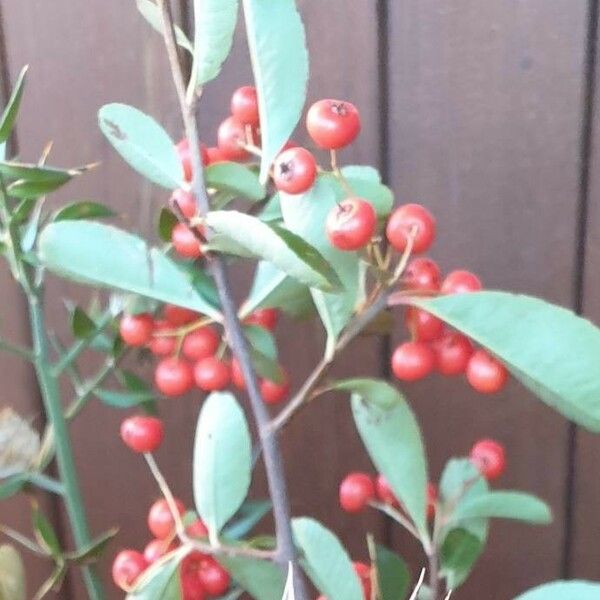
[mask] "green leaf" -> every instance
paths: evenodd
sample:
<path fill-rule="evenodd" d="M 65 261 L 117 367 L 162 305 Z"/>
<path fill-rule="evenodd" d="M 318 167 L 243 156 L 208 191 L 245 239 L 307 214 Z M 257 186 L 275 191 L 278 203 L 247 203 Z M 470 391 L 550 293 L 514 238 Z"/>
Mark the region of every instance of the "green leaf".
<path fill-rule="evenodd" d="M 303 556 L 301 563 L 305 571 L 318 590 L 330 600 L 363 600 L 363 595 L 361 585 L 353 568 L 350 558 L 338 539 L 333 533 L 315 520 L 307 517 L 292 519 L 292 529 L 296 543 Z"/>
<path fill-rule="evenodd" d="M 163 29 L 159 7 L 151 0 L 136 0 L 138 10 L 148 23 L 158 32 L 162 35 Z M 194 51 L 192 44 L 179 26 L 175 25 L 174 24 L 175 36 L 177 44 L 192 54 Z"/>
<path fill-rule="evenodd" d="M 266 222 L 278 222 L 283 220 L 279 193 L 275 193 L 270 199 L 266 201 L 261 211 L 258 216 L 262 220 Z"/>
<path fill-rule="evenodd" d="M 31 215 L 38 201 L 38 198 L 26 198 L 22 199 L 14 210 L 11 217 L 11 221 L 19 225 L 27 221 Z"/>
<path fill-rule="evenodd" d="M 18 113 L 24 88 L 25 78 L 29 66 L 24 66 L 20 72 L 7 104 L 0 119 L 0 143 L 5 142 L 9 137 L 12 131 Z"/>
<path fill-rule="evenodd" d="M 525 493 L 512 491 L 491 491 L 486 494 L 470 498 L 460 503 L 453 514 L 453 520 L 460 521 L 476 518 L 503 518 L 524 521 L 534 524 L 548 524 L 553 520 L 549 507 L 541 500 L 531 495 Z"/>
<path fill-rule="evenodd" d="M 261 128 L 262 148 L 260 180 L 266 183 L 271 164 L 286 142 L 299 121 L 305 101 L 308 76 L 308 57 L 304 28 L 294 0 L 243 0 L 247 36 L 255 82 L 257 87 Z"/>
<path fill-rule="evenodd" d="M 68 555 L 69 559 L 74 561 L 81 565 L 93 563 L 100 558 L 112 539 L 118 534 L 118 528 L 112 528 L 94 539 L 89 543 Z"/>
<path fill-rule="evenodd" d="M 72 312 L 71 317 L 71 327 L 74 337 L 81 339 L 85 339 L 96 333 L 98 329 L 96 323 L 87 315 L 85 311 L 78 306 L 76 306 Z"/>
<path fill-rule="evenodd" d="M 379 600 L 400 600 L 405 597 L 408 591 L 410 582 L 410 575 L 406 564 L 403 559 L 383 546 L 377 544 L 375 549 L 376 567 L 380 593 Z"/>
<path fill-rule="evenodd" d="M 352 394 L 352 410 L 357 429 L 370 456 L 379 473 L 384 475 L 398 499 L 400 500 L 422 536 L 426 538 L 428 534 L 426 516 L 426 488 L 428 480 L 426 459 L 421 433 L 413 412 L 399 393 L 397 403 L 388 408 L 381 408 L 370 395 L 372 388 L 365 390 L 365 397 L 357 393 Z"/>
<path fill-rule="evenodd" d="M 39 202 L 34 208 L 31 216 L 22 233 L 21 240 L 21 248 L 24 253 L 30 252 L 33 248 L 38 234 L 42 211 L 43 206 L 43 202 Z"/>
<path fill-rule="evenodd" d="M 132 591 L 126 596 L 126 600 L 180 600 L 181 595 L 178 569 L 181 562 L 189 551 L 189 548 L 183 546 L 154 563 L 148 568 L 144 572 L 137 581 Z"/>
<path fill-rule="evenodd" d="M 3 480 L 0 484 L 0 500 L 5 500 L 20 492 L 27 482 L 26 474 L 22 473 L 11 475 L 11 476 Z"/>
<path fill-rule="evenodd" d="M 212 538 L 216 538 L 220 530 L 241 506 L 247 494 L 251 479 L 252 464 L 251 453 L 251 439 L 244 413 L 231 393 L 227 392 L 213 392 L 206 400 L 201 410 L 196 431 L 194 454 L 194 470 L 193 481 L 195 504 L 200 517 L 206 523 Z"/>
<path fill-rule="evenodd" d="M 54 213 L 52 220 L 54 221 L 87 219 L 114 217 L 116 213 L 106 206 L 102 204 L 90 201 L 82 201 L 80 202 L 76 202 L 66 205 Z"/>
<path fill-rule="evenodd" d="M 40 236 L 38 247 L 39 259 L 51 270 L 75 280 L 96 286 L 111 287 L 191 309 L 220 320 L 220 313 L 199 294 L 192 279 L 197 276 L 181 269 L 160 251 L 147 245 L 143 239 L 108 225 L 90 221 L 63 221 L 47 225 Z"/>
<path fill-rule="evenodd" d="M 232 162 L 219 162 L 208 166 L 205 170 L 205 181 L 207 187 L 222 191 L 255 201 L 262 200 L 265 196 L 265 188 L 259 181 L 257 174 L 252 170 L 246 166 Z"/>
<path fill-rule="evenodd" d="M 237 19 L 238 5 L 238 0 L 194 0 L 194 59 L 192 68 L 195 75 L 196 86 L 200 86 L 213 79 L 219 74 L 222 65 L 231 49 Z"/>
<path fill-rule="evenodd" d="M 35 596 L 35 600 L 42 599 L 51 591 L 59 591 L 62 585 L 67 572 L 67 565 L 63 562 L 56 562 L 49 577 L 44 582 L 37 591 Z"/>
<path fill-rule="evenodd" d="M 290 277 L 271 263 L 266 261 L 260 261 L 257 266 L 253 283 L 247 299 L 240 310 L 245 317 L 258 308 L 278 308 L 292 316 L 301 316 L 314 309 L 309 288 L 295 279 Z"/>
<path fill-rule="evenodd" d="M 403 398 L 396 388 L 386 381 L 380 379 L 370 378 L 351 378 L 343 380 L 338 380 L 327 386 L 326 390 L 331 390 L 346 391 L 355 394 L 384 409 L 393 407 L 395 405 L 404 402 Z"/>
<path fill-rule="evenodd" d="M 557 581 L 545 584 L 530 590 L 518 596 L 513 600 L 597 600 L 600 596 L 600 584 L 579 580 L 574 580 L 570 581 Z"/>
<path fill-rule="evenodd" d="M 32 510 L 32 518 L 34 534 L 39 545 L 54 557 L 60 557 L 62 552 L 58 537 L 53 527 L 37 506 L 34 506 Z"/>
<path fill-rule="evenodd" d="M 339 287 L 340 283 L 336 273 L 316 249 L 293 232 L 274 224 L 267 224 L 254 217 L 237 211 L 210 211 L 206 216 L 206 224 L 217 234 L 211 241 L 211 247 L 247 256 L 259 257 L 270 262 L 289 275 L 308 285 L 329 290 Z"/>
<path fill-rule="evenodd" d="M 292 196 L 280 193 L 281 206 L 286 226 L 316 248 L 335 270 L 343 286 L 343 292 L 334 294 L 327 294 L 317 290 L 312 290 L 313 299 L 328 335 L 328 351 L 331 352 L 339 334 L 347 324 L 355 310 L 358 298 L 359 262 L 357 254 L 353 252 L 342 252 L 331 246 L 325 233 L 325 223 L 329 212 L 336 204 L 340 190 L 339 184 L 333 176 L 325 174 L 318 177 L 314 185 L 306 194 Z"/>
<path fill-rule="evenodd" d="M 280 384 L 285 381 L 285 375 L 277 359 L 277 349 L 274 337 L 269 331 L 262 327 L 258 326 L 244 326 L 244 332 L 250 346 L 251 358 L 258 375 L 269 380 Z"/>
<path fill-rule="evenodd" d="M 465 581 L 485 547 L 485 541 L 468 530 L 461 528 L 457 528 L 449 531 L 442 544 L 440 554 L 440 559 L 442 567 L 442 572 L 447 580 L 447 587 L 450 589 L 456 589 Z"/>
<path fill-rule="evenodd" d="M 139 405 L 154 400 L 155 396 L 153 392 L 142 392 L 144 391 L 136 392 L 114 391 L 99 388 L 94 391 L 94 395 L 105 404 L 115 408 L 126 409 L 138 406 Z"/>
<path fill-rule="evenodd" d="M 159 236 L 162 241 L 169 243 L 171 242 L 172 231 L 179 221 L 176 215 L 167 208 L 166 207 L 162 207 L 159 214 L 158 229 Z"/>
<path fill-rule="evenodd" d="M 274 360 L 277 359 L 278 353 L 274 336 L 270 331 L 263 327 L 255 325 L 244 325 L 243 329 L 245 336 L 252 347 L 253 347 L 269 358 Z"/>
<path fill-rule="evenodd" d="M 591 431 L 600 432 L 600 374 L 597 367 L 600 354 L 600 330 L 588 321 L 563 308 L 532 297 L 496 291 L 485 291 L 473 293 L 445 296 L 430 300 L 411 299 L 412 303 L 424 308 L 488 349 L 505 363 L 514 376 L 546 403 L 568 418 Z"/>
<path fill-rule="evenodd" d="M 384 218 L 390 213 L 393 206 L 394 198 L 391 189 L 381 183 L 381 177 L 377 170 L 369 166 L 350 165 L 342 168 L 341 171 L 355 195 L 363 198 L 369 201 L 374 208 L 379 218 Z"/>
<path fill-rule="evenodd" d="M 135 108 L 124 104 L 114 103 L 103 106 L 98 113 L 99 126 L 103 133 L 121 156 L 132 168 L 151 181 L 167 189 L 173 189 L 185 186 L 183 168 L 171 138 L 159 124 L 147 115 Z"/>
<path fill-rule="evenodd" d="M 19 553 L 11 545 L 0 545 L 0 600 L 26 600 L 26 580 L 24 564 Z"/>
<path fill-rule="evenodd" d="M 269 500 L 255 501 L 246 500 L 237 512 L 233 519 L 223 530 L 222 534 L 224 538 L 232 540 L 237 540 L 245 537 L 264 516 L 269 513 L 272 507 L 272 503 Z"/>
<path fill-rule="evenodd" d="M 256 600 L 281 600 L 285 584 L 285 576 L 280 567 L 271 562 L 245 557 L 233 557 L 217 556 L 217 560 L 230 574 L 233 580 L 241 587 L 248 592 L 249 595 Z"/>

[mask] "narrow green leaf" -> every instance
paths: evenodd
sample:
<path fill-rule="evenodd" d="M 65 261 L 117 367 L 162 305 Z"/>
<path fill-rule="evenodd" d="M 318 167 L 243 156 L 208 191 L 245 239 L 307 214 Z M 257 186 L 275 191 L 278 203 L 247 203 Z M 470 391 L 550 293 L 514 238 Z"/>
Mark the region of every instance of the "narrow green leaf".
<path fill-rule="evenodd" d="M 231 522 L 224 528 L 222 533 L 224 538 L 233 540 L 237 540 L 245 537 L 264 516 L 269 513 L 272 507 L 272 503 L 268 500 L 256 501 L 246 500 L 239 509 Z"/>
<path fill-rule="evenodd" d="M 301 563 L 305 571 L 318 590 L 330 600 L 363 600 L 363 594 L 361 585 L 352 565 L 350 558 L 338 539 L 333 533 L 315 520 L 307 517 L 292 519 L 292 527 L 296 543 L 302 553 Z"/>
<path fill-rule="evenodd" d="M 0 600 L 26 600 L 26 578 L 24 564 L 19 553 L 11 545 L 0 545 Z"/>
<path fill-rule="evenodd" d="M 200 86 L 213 79 L 219 74 L 222 64 L 230 53 L 237 19 L 238 5 L 238 0 L 194 0 L 194 52 L 193 71 L 195 75 L 196 85 Z"/>
<path fill-rule="evenodd" d="M 241 506 L 247 494 L 251 480 L 252 464 L 251 456 L 252 452 L 250 434 L 244 413 L 231 393 L 225 392 L 214 392 L 205 401 L 199 416 L 194 447 L 194 471 L 193 482 L 195 502 L 199 515 L 206 524 L 212 536 L 216 537 L 222 528 Z"/>
<path fill-rule="evenodd" d="M 0 500 L 5 500 L 20 492 L 28 481 L 25 473 L 18 473 L 4 479 L 0 484 Z"/>
<path fill-rule="evenodd" d="M 393 206 L 394 198 L 391 189 L 381 183 L 381 177 L 377 170 L 370 166 L 354 165 L 342 167 L 341 171 L 352 190 L 354 194 L 367 200 L 372 204 L 379 218 L 384 218 L 390 213 Z"/>
<path fill-rule="evenodd" d="M 138 10 L 148 23 L 158 32 L 162 35 L 163 29 L 159 7 L 152 0 L 136 0 Z M 191 43 L 179 26 L 175 25 L 174 24 L 175 36 L 177 44 L 192 54 L 194 51 Z"/>
<path fill-rule="evenodd" d="M 271 562 L 245 557 L 230 557 L 220 556 L 216 558 L 222 566 L 227 569 L 234 581 L 247 592 L 250 596 L 256 600 L 281 600 L 285 584 L 285 576 L 280 567 Z"/>
<path fill-rule="evenodd" d="M 39 199 L 35 197 L 33 198 L 26 198 L 22 199 L 14 210 L 11 217 L 11 221 L 19 225 L 27 221 L 31 215 Z"/>
<path fill-rule="evenodd" d="M 44 582 L 37 591 L 34 597 L 34 600 L 40 600 L 46 596 L 51 591 L 58 591 L 62 585 L 67 571 L 67 567 L 65 563 L 59 562 L 55 564 L 50 576 Z"/>
<path fill-rule="evenodd" d="M 158 229 L 159 236 L 162 241 L 169 243 L 171 240 L 172 231 L 179 221 L 176 215 L 167 208 L 166 207 L 162 207 L 159 214 Z"/>
<path fill-rule="evenodd" d="M 54 213 L 52 220 L 54 221 L 87 219 L 114 217 L 116 213 L 108 207 L 100 203 L 89 201 L 82 201 L 69 204 L 64 206 Z"/>
<path fill-rule="evenodd" d="M 37 238 L 42 213 L 43 201 L 41 201 L 35 206 L 30 218 L 23 230 L 21 238 L 21 248 L 23 253 L 29 253 L 33 248 Z"/>
<path fill-rule="evenodd" d="M 135 108 L 124 104 L 113 103 L 103 106 L 98 113 L 98 119 L 100 128 L 109 141 L 126 162 L 136 171 L 154 183 L 168 189 L 185 187 L 183 168 L 171 138 L 161 126 L 149 116 Z"/>
<path fill-rule="evenodd" d="M 261 326 L 244 326 L 244 332 L 250 346 L 251 356 L 253 364 L 259 376 L 280 384 L 285 381 L 285 375 L 277 359 L 277 349 L 274 337 L 270 332 Z"/>
<path fill-rule="evenodd" d="M 62 275 L 78 281 L 96 286 L 111 287 L 195 310 L 219 320 L 221 314 L 196 291 L 194 279 L 197 275 L 179 268 L 176 264 L 157 249 L 149 247 L 143 239 L 108 225 L 90 221 L 63 221 L 46 225 L 40 237 L 38 247 L 38 257 L 46 267 Z"/>
<path fill-rule="evenodd" d="M 499 357 L 519 380 L 546 403 L 568 418 L 591 431 L 600 432 L 600 374 L 597 367 L 600 354 L 600 330 L 591 323 L 568 310 L 528 296 L 492 291 L 446 296 L 431 300 L 414 300 L 414 304 L 424 308 L 467 335 Z M 564 348 L 576 348 L 577 352 L 565 352 Z"/>
<path fill-rule="evenodd" d="M 127 595 L 125 600 L 180 600 L 181 595 L 179 579 L 179 566 L 181 562 L 189 552 L 189 548 L 183 546 L 154 563 L 147 569 L 144 572 L 137 581 L 132 591 Z"/>
<path fill-rule="evenodd" d="M 305 101 L 308 76 L 308 57 L 304 28 L 294 0 L 243 0 L 246 29 L 253 71 L 258 95 L 262 142 L 262 152 L 260 180 L 266 183 L 271 164 L 286 142 L 299 121 Z"/>
<path fill-rule="evenodd" d="M 393 407 L 395 405 L 404 402 L 403 398 L 396 388 L 386 381 L 373 378 L 350 378 L 343 380 L 338 380 L 327 386 L 326 390 L 331 390 L 346 391 L 355 394 L 384 409 Z"/>
<path fill-rule="evenodd" d="M 116 408 L 125 409 L 135 407 L 155 399 L 155 395 L 151 392 L 136 392 L 114 391 L 102 389 L 95 389 L 94 395 L 107 405 Z"/>
<path fill-rule="evenodd" d="M 4 143 L 9 137 L 13 129 L 14 125 L 19 109 L 22 96 L 24 89 L 25 77 L 28 70 L 28 66 L 24 66 L 20 72 L 11 94 L 11 95 L 0 119 L 0 143 Z"/>
<path fill-rule="evenodd" d="M 410 574 L 407 565 L 403 559 L 383 546 L 376 544 L 376 565 L 380 596 L 380 600 L 400 600 L 405 597 L 408 591 L 410 583 Z"/>
<path fill-rule="evenodd" d="M 545 584 L 528 591 L 518 596 L 513 600 L 598 600 L 600 597 L 600 584 L 578 580 L 570 581 L 557 581 Z"/>
<path fill-rule="evenodd" d="M 76 306 L 72 312 L 71 317 L 71 327 L 74 337 L 81 339 L 84 339 L 89 337 L 97 332 L 97 327 L 94 321 L 88 316 L 84 310 L 77 306 Z"/>
<path fill-rule="evenodd" d="M 71 553 L 68 557 L 70 559 L 81 565 L 93 563 L 100 558 L 110 542 L 118 533 L 118 528 L 112 528 L 94 539 L 88 544 L 80 548 L 75 552 Z"/>
<path fill-rule="evenodd" d="M 32 512 L 33 530 L 38 544 L 54 557 L 60 557 L 62 552 L 58 537 L 53 527 L 37 506 L 34 506 Z"/>
<path fill-rule="evenodd" d="M 237 211 L 210 211 L 206 217 L 206 223 L 217 235 L 215 240 L 211 240 L 211 246 L 248 256 L 254 256 L 271 262 L 278 268 L 307 285 L 329 290 L 339 287 L 339 278 L 329 264 L 313 246 L 291 231 L 274 224 L 267 224 L 254 217 Z"/>
<path fill-rule="evenodd" d="M 413 412 L 399 394 L 399 399 L 391 408 L 383 408 L 375 403 L 372 398 L 355 393 L 352 397 L 352 407 L 355 423 L 364 444 L 379 473 L 383 474 L 397 497 L 402 503 L 421 535 L 426 538 L 428 534 L 426 516 L 426 488 L 428 480 L 426 459 L 421 433 Z"/>
<path fill-rule="evenodd" d="M 531 495 L 525 493 L 512 491 L 491 491 L 486 494 L 470 498 L 460 503 L 453 514 L 453 520 L 458 522 L 475 518 L 502 518 L 523 521 L 534 524 L 548 524 L 553 520 L 549 507 L 541 500 Z"/>
<path fill-rule="evenodd" d="M 232 162 L 219 162 L 208 166 L 205 170 L 205 179 L 207 187 L 230 193 L 240 197 L 255 201 L 262 200 L 265 196 L 265 188 L 259 181 L 257 174 L 252 170 L 246 166 Z"/>

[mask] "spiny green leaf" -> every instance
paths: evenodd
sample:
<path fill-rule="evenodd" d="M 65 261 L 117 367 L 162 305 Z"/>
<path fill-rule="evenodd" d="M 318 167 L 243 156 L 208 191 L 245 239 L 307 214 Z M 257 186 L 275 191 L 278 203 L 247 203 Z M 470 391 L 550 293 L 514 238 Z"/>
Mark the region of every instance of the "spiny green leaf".
<path fill-rule="evenodd" d="M 29 66 L 24 66 L 20 72 L 7 104 L 0 119 L 0 143 L 4 143 L 9 137 L 13 129 L 16 118 L 18 113 L 24 88 L 25 78 Z"/>

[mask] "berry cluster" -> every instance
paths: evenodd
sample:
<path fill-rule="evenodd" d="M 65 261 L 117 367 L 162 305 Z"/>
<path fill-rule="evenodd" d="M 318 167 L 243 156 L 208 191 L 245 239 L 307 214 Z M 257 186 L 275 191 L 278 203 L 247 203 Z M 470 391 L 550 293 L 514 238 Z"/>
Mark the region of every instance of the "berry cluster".
<path fill-rule="evenodd" d="M 236 360 L 225 358 L 228 351 L 226 342 L 216 328 L 210 324 L 208 319 L 191 310 L 167 304 L 163 307 L 162 315 L 157 318 L 148 313 L 125 315 L 121 318 L 119 329 L 122 340 L 130 347 L 146 348 L 159 359 L 155 369 L 154 378 L 156 388 L 166 397 L 178 397 L 188 392 L 195 386 L 206 392 L 222 390 L 232 384 L 241 389 L 245 388 L 244 378 Z M 276 404 L 284 400 L 290 391 L 286 375 L 283 384 L 264 379 L 259 382 L 264 401 L 269 404 Z M 260 309 L 248 316 L 244 323 L 273 330 L 278 322 L 278 312 L 274 309 Z"/>
<path fill-rule="evenodd" d="M 159 499 L 150 508 L 147 521 L 148 528 L 153 537 L 142 552 L 131 549 L 121 550 L 113 560 L 112 575 L 115 585 L 128 592 L 148 567 L 165 555 L 177 548 L 176 523 L 166 499 Z M 180 573 L 182 600 L 200 600 L 221 596 L 230 588 L 230 575 L 212 556 L 193 550 L 182 562 Z M 195 518 L 185 529 L 186 535 L 192 539 L 205 540 L 208 532 L 203 522 Z M 174 500 L 181 519 L 185 518 L 185 507 L 181 501 Z"/>
<path fill-rule="evenodd" d="M 339 502 L 343 510 L 349 513 L 358 513 L 364 511 L 372 502 L 380 502 L 398 510 L 402 510 L 402 504 L 395 495 L 385 477 L 381 473 L 374 478 L 367 473 L 359 472 L 352 472 L 346 476 L 340 484 L 339 493 Z M 484 478 L 490 481 L 497 479 L 504 473 L 506 465 L 505 448 L 498 442 L 491 439 L 482 439 L 475 443 L 470 452 L 469 459 Z M 438 493 L 435 484 L 430 482 L 427 487 L 427 500 L 428 518 L 432 518 L 435 513 Z"/>

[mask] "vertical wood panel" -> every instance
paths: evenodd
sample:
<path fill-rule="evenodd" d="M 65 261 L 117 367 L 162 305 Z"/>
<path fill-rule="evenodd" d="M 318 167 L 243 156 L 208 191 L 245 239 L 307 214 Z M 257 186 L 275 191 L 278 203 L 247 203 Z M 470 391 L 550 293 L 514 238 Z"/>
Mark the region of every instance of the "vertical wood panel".
<path fill-rule="evenodd" d="M 488 288 L 505 288 L 539 295 L 567 306 L 572 302 L 572 272 L 575 262 L 581 96 L 583 81 L 587 2 L 532 0 L 485 3 L 462 0 L 451 3 L 434 0 L 390 2 L 390 171 L 399 202 L 422 202 L 431 208 L 438 218 L 439 239 L 432 253 L 446 270 L 467 267 L 480 274 Z M 461 594 L 461 598 L 480 598 L 482 589 L 495 598 L 507 598 L 531 585 L 560 575 L 566 466 L 567 424 L 515 383 L 496 398 L 479 397 L 469 391 L 464 381 L 443 382 L 437 378 L 405 389 L 423 424 L 435 477 L 449 455 L 465 455 L 476 438 L 492 436 L 505 443 L 508 453 L 508 472 L 499 485 L 529 490 L 550 501 L 556 518 L 552 527 L 536 529 L 503 523 L 493 525 L 489 549 Z"/>

